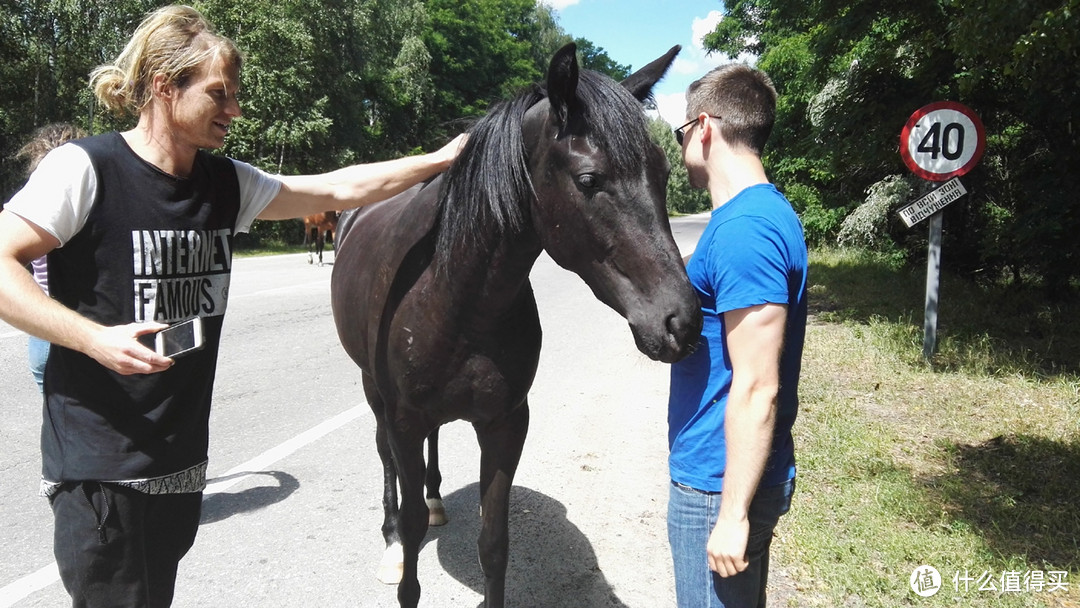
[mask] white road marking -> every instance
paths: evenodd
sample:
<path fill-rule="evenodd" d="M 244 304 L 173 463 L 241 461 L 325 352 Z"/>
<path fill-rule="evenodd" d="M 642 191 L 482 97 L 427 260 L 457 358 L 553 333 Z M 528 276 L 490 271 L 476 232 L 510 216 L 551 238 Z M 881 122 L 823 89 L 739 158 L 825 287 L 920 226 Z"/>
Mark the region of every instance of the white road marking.
<path fill-rule="evenodd" d="M 356 419 L 366 410 L 362 403 L 329 419 L 244 463 L 239 465 L 219 476 L 222 481 L 210 481 L 204 491 L 204 498 L 223 492 L 251 475 L 264 471 L 279 461 Z M 58 581 L 59 577 L 57 564 L 54 562 L 5 586 L 0 589 L 0 608 L 8 608 L 36 592 Z"/>

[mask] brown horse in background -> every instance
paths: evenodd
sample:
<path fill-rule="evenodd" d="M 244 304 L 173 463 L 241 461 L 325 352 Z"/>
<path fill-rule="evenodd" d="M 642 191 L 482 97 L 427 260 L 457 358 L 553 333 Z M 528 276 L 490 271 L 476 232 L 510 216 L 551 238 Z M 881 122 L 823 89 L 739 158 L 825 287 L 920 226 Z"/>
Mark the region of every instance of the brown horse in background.
<path fill-rule="evenodd" d="M 336 244 L 335 233 L 339 217 L 337 211 L 329 211 L 308 216 L 303 218 L 305 235 L 304 244 L 308 249 L 309 256 L 308 260 L 311 265 L 314 261 L 313 251 L 317 255 L 319 267 L 323 265 L 323 260 L 322 256 L 326 237 L 329 233 L 330 240 Z"/>

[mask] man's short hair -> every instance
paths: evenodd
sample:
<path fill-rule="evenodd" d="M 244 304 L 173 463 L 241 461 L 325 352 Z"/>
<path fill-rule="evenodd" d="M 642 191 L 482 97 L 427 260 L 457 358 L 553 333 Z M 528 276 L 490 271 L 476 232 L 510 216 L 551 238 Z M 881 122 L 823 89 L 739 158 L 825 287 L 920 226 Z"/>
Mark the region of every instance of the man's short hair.
<path fill-rule="evenodd" d="M 732 63 L 719 66 L 691 84 L 687 91 L 687 117 L 690 119 L 703 113 L 719 118 L 721 135 L 732 147 L 744 146 L 760 156 L 774 124 L 777 93 L 768 75 L 745 64 Z"/>

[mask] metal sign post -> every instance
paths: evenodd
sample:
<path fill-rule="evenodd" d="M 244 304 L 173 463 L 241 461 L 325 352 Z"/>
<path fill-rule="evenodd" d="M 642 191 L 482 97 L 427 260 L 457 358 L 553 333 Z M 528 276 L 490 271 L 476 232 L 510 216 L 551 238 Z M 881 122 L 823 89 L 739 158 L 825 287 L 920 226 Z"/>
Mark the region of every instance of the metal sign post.
<path fill-rule="evenodd" d="M 981 121 L 969 108 L 954 102 L 937 102 L 920 108 L 911 116 L 901 132 L 900 153 L 906 165 L 918 176 L 926 180 L 946 183 L 899 211 L 902 220 L 911 227 L 925 219 L 930 218 L 925 308 L 923 356 L 928 360 L 932 357 L 937 341 L 937 322 L 940 299 L 940 273 L 943 226 L 942 209 L 968 192 L 958 178 L 972 169 L 982 156 L 985 146 L 985 133 Z"/>
<path fill-rule="evenodd" d="M 941 250 L 943 219 L 940 211 L 931 216 L 929 226 L 929 243 L 927 265 L 926 296 L 924 314 L 924 330 L 923 353 L 924 358 L 928 360 L 932 357 L 937 341 L 937 322 L 939 297 Z"/>

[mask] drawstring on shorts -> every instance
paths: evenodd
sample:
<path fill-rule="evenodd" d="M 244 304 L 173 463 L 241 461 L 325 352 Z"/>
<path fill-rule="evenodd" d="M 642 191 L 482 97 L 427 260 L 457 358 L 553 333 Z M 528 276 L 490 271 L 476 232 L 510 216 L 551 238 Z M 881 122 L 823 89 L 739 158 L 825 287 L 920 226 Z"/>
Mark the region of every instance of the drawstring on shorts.
<path fill-rule="evenodd" d="M 91 509 L 99 520 L 97 527 L 99 543 L 104 545 L 108 543 L 106 528 L 106 523 L 109 513 L 109 502 L 103 485 L 99 482 L 97 485 L 102 497 L 103 507 L 102 512 L 99 513 L 93 502 L 91 497 L 92 491 L 89 487 L 89 482 L 81 483 L 84 498 Z"/>

